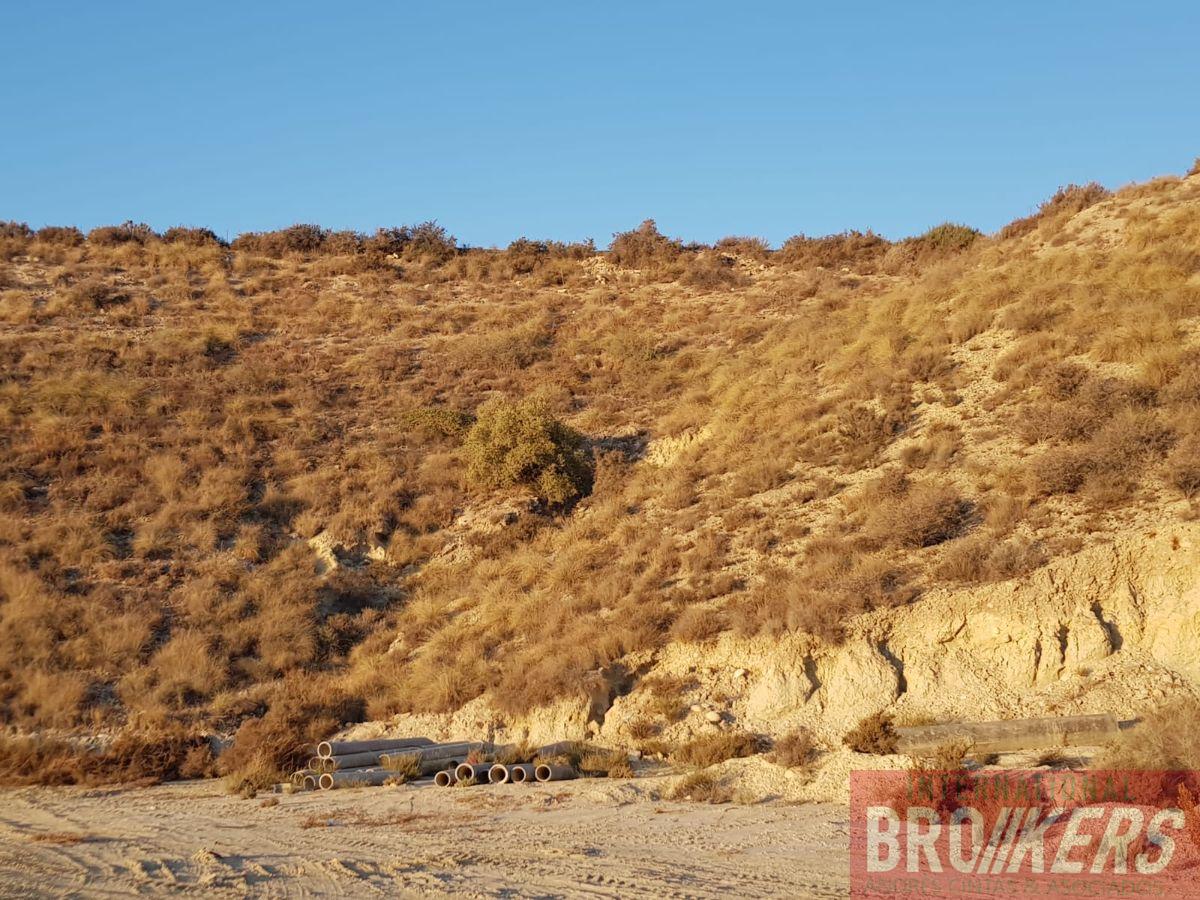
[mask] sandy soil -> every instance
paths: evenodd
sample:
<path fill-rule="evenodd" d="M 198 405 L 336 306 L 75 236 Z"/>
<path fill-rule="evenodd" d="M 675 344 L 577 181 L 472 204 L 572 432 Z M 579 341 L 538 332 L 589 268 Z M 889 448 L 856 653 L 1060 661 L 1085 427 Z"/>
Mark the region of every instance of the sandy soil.
<path fill-rule="evenodd" d="M 214 781 L 119 789 L 27 788 L 0 792 L 0 897 L 186 894 L 209 896 L 334 896 L 671 897 L 844 896 L 847 892 L 847 810 L 834 804 L 705 805 L 659 801 L 639 782 L 580 781 L 533 787 L 510 785 L 445 790 L 423 785 L 264 796 L 251 801 L 228 797 Z"/>

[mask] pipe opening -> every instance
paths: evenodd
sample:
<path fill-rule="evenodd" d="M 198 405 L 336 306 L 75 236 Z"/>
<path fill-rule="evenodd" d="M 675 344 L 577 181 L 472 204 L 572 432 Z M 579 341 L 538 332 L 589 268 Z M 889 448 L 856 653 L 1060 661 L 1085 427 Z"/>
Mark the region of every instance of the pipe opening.
<path fill-rule="evenodd" d="M 510 772 L 508 768 L 502 764 L 496 764 L 489 769 L 488 776 L 489 782 L 493 784 L 500 784 L 507 783 L 510 779 Z"/>

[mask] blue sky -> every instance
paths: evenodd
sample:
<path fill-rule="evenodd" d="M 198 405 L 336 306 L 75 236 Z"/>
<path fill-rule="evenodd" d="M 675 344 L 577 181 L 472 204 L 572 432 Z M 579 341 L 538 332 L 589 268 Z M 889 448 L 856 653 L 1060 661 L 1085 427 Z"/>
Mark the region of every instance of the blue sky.
<path fill-rule="evenodd" d="M 0 218 L 86 227 L 132 219 L 156 226 L 199 223 L 228 236 L 305 221 L 362 230 L 435 218 L 467 244 L 500 246 L 519 236 L 607 240 L 650 216 L 666 234 L 707 242 L 729 234 L 757 234 L 777 243 L 789 236 L 871 228 L 896 238 L 949 219 L 991 230 L 1031 210 L 1062 183 L 1098 180 L 1110 186 L 1186 169 L 1200 152 L 1200 5 L 1194 2 L 822 3 L 319 3 L 4 3 L 0 20 Z"/>

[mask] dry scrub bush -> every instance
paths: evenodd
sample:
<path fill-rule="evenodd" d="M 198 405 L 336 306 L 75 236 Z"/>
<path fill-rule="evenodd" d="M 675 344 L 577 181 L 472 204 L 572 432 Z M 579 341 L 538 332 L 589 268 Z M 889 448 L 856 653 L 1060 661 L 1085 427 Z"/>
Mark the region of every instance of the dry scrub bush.
<path fill-rule="evenodd" d="M 162 239 L 164 243 L 173 244 L 180 244 L 192 247 L 226 247 L 226 242 L 210 229 L 201 227 L 174 226 L 163 232 Z"/>
<path fill-rule="evenodd" d="M 811 732 L 802 728 L 788 733 L 774 741 L 769 759 L 778 765 L 790 768 L 806 768 L 812 763 L 818 751 L 816 742 Z"/>
<path fill-rule="evenodd" d="M 551 284 L 565 283 L 569 266 L 595 255 L 595 246 L 591 240 L 581 243 L 564 244 L 556 241 L 532 240 L 522 237 L 509 244 L 499 259 L 498 273 L 510 278 L 540 273 L 547 275 L 544 283 Z"/>
<path fill-rule="evenodd" d="M 983 235 L 977 230 L 965 225 L 949 222 L 935 226 L 918 236 L 907 238 L 892 245 L 881 260 L 880 267 L 883 271 L 891 273 L 914 271 L 962 253 L 971 247 Z"/>
<path fill-rule="evenodd" d="M 1037 213 L 1014 221 L 1002 228 L 998 235 L 1001 239 L 1010 239 L 1023 236 L 1035 230 L 1044 222 L 1068 218 L 1111 196 L 1111 192 L 1097 183 L 1093 182 L 1083 186 L 1072 184 L 1059 188 L 1053 196 L 1041 204 Z"/>
<path fill-rule="evenodd" d="M 866 508 L 862 532 L 872 546 L 881 547 L 921 548 L 930 547 L 960 536 L 972 524 L 974 505 L 961 497 L 952 486 L 928 482 L 912 483 L 895 471 L 876 482 L 860 501 Z"/>
<path fill-rule="evenodd" d="M 759 237 L 737 236 L 727 236 L 719 240 L 713 245 L 713 249 L 719 252 L 760 262 L 766 261 L 771 253 L 769 242 L 765 239 Z"/>
<path fill-rule="evenodd" d="M 871 232 L 848 231 L 840 234 L 814 238 L 797 235 L 786 240 L 775 258 L 780 262 L 799 268 L 812 268 L 819 267 L 840 269 L 845 268 L 857 273 L 870 274 L 876 272 L 880 262 L 891 245 L 888 240 Z"/>
<path fill-rule="evenodd" d="M 89 310 L 102 310 L 115 305 L 126 303 L 130 300 L 128 295 L 102 282 L 94 280 L 87 280 L 72 286 L 66 293 L 66 304 L 72 307 Z"/>
<path fill-rule="evenodd" d="M 897 751 L 897 735 L 890 714 L 881 712 L 869 716 L 860 721 L 842 740 L 845 745 L 856 752 L 880 755 L 890 755 Z"/>
<path fill-rule="evenodd" d="M 151 227 L 143 223 L 135 223 L 127 220 L 124 224 L 113 226 L 103 226 L 92 229 L 87 235 L 87 243 L 99 247 L 113 247 L 128 244 L 143 245 L 151 241 L 157 240 L 158 236 Z"/>
<path fill-rule="evenodd" d="M 37 230 L 35 237 L 38 242 L 49 245 L 59 245 L 69 247 L 74 247 L 83 243 L 85 239 L 84 235 L 79 229 L 72 226 L 65 227 L 59 226 L 46 226 Z"/>
<path fill-rule="evenodd" d="M 337 690 L 323 686 L 311 679 L 294 677 L 285 680 L 274 689 L 265 709 L 258 717 L 246 719 L 236 732 L 232 745 L 219 757 L 219 771 L 231 792 L 248 794 L 279 781 L 288 773 L 300 767 L 312 754 L 312 744 L 338 732 L 346 723 L 361 720 L 364 706 L 360 700 L 339 695 Z"/>
<path fill-rule="evenodd" d="M 0 221 L 0 240 L 6 241 L 11 240 L 22 241 L 26 241 L 32 237 L 34 233 L 26 223 L 13 221 Z"/>
<path fill-rule="evenodd" d="M 95 749 L 80 743 L 35 736 L 0 736 L 0 784 L 96 785 L 126 783 L 152 784 L 159 781 L 211 776 L 212 756 L 208 738 L 175 729 L 151 733 L 121 732 L 104 748 Z"/>
<path fill-rule="evenodd" d="M 767 570 L 764 581 L 733 604 L 730 611 L 731 626 L 741 634 L 776 635 L 785 631 L 804 631 L 830 642 L 841 640 L 847 622 L 856 615 L 871 609 L 902 605 L 916 596 L 905 569 L 886 557 L 864 552 L 850 544 L 827 539 L 810 543 L 800 569 L 771 568 Z"/>
<path fill-rule="evenodd" d="M 628 756 L 625 752 L 618 750 L 595 750 L 583 754 L 579 760 L 578 768 L 581 774 L 600 777 L 619 778 L 633 778 L 633 773 Z"/>
<path fill-rule="evenodd" d="M 751 280 L 739 270 L 735 259 L 729 256 L 706 251 L 691 259 L 683 269 L 681 281 L 688 286 L 706 291 L 712 291 L 747 286 Z"/>
<path fill-rule="evenodd" d="M 694 772 L 679 780 L 668 793 L 668 798 L 674 800 L 718 804 L 732 803 L 733 797 L 732 788 L 713 775 L 705 772 Z"/>
<path fill-rule="evenodd" d="M 543 499 L 554 505 L 563 505 L 588 492 L 591 488 L 592 466 L 581 435 L 555 419 L 544 404 L 536 400 L 527 400 L 514 403 L 496 400 L 482 406 L 463 443 L 463 451 L 470 477 L 483 488 L 495 488 L 523 485 L 530 487 Z"/>
<path fill-rule="evenodd" d="M 670 754 L 671 762 L 703 769 L 731 759 L 753 755 L 762 751 L 762 741 L 756 736 L 743 731 L 730 731 L 713 735 L 696 738 L 673 749 Z"/>
<path fill-rule="evenodd" d="M 1040 543 L 1019 537 L 1000 542 L 992 535 L 978 534 L 961 539 L 950 544 L 937 569 L 937 574 L 944 579 L 955 582 L 978 583 L 1007 580 L 1027 573 L 1043 565 L 1049 558 L 1047 551 Z"/>
<path fill-rule="evenodd" d="M 1195 772 L 1200 769 L 1200 745 L 1195 738 L 1200 732 L 1200 701 L 1193 697 L 1185 697 L 1167 703 L 1148 715 L 1132 729 L 1123 732 L 1119 739 L 1107 747 L 1091 764 L 1096 769 L 1180 772 Z"/>
<path fill-rule="evenodd" d="M 1188 498 L 1195 497 L 1200 491 L 1200 435 L 1191 435 L 1176 446 L 1167 460 L 1167 478 L 1169 483 Z"/>
<path fill-rule="evenodd" d="M 624 267 L 642 269 L 652 269 L 675 262 L 684 251 L 680 242 L 662 235 L 653 220 L 647 218 L 637 229 L 615 234 L 608 250 L 609 259 L 616 264 Z"/>
<path fill-rule="evenodd" d="M 640 687 L 648 696 L 647 710 L 656 721 L 670 723 L 677 721 L 684 714 L 684 693 L 696 685 L 694 679 L 678 676 L 657 675 L 642 680 Z"/>
<path fill-rule="evenodd" d="M 313 254 L 320 250 L 329 232 L 313 224 L 297 224 L 277 231 L 241 234 L 232 242 L 233 250 L 255 253 L 278 258 L 290 253 L 299 254 Z"/>

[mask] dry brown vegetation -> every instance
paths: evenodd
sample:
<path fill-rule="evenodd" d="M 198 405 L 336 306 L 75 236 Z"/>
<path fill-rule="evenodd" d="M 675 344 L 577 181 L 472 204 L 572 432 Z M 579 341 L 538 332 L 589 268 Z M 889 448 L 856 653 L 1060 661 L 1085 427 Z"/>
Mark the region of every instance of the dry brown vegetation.
<path fill-rule="evenodd" d="M 734 797 L 732 788 L 710 773 L 699 771 L 685 776 L 668 791 L 669 799 L 704 803 L 721 804 L 733 802 Z"/>
<path fill-rule="evenodd" d="M 897 734 L 890 715 L 880 712 L 864 718 L 858 725 L 845 735 L 844 740 L 845 745 L 856 752 L 884 755 L 895 753 L 897 746 Z M 959 760 L 963 755 L 959 753 Z"/>
<path fill-rule="evenodd" d="M 1125 733 L 1093 761 L 1093 768 L 1117 770 L 1138 770 L 1193 773 L 1200 770 L 1200 744 L 1196 737 L 1200 732 L 1200 701 L 1191 696 L 1163 705 Z"/>
<path fill-rule="evenodd" d="M 819 753 L 819 749 L 812 733 L 806 729 L 798 729 L 790 732 L 782 736 L 774 742 L 769 759 L 778 765 L 790 768 L 807 768 Z"/>
<path fill-rule="evenodd" d="M 730 759 L 745 757 L 759 752 L 762 748 L 760 740 L 754 735 L 741 731 L 730 731 L 696 738 L 671 750 L 669 755 L 672 762 L 698 768 L 705 768 Z"/>
<path fill-rule="evenodd" d="M 651 222 L 615 238 L 611 250 L 522 239 L 503 250 L 465 249 L 434 223 L 361 235 L 303 225 L 224 243 L 205 229 L 179 227 L 161 235 L 134 223 L 98 229 L 0 227 L 0 720 L 19 729 L 237 730 L 226 768 L 255 785 L 297 754 L 297 744 L 364 715 L 449 710 L 483 694 L 511 713 L 604 685 L 628 655 L 672 642 L 803 629 L 836 641 L 853 614 L 916 601 L 931 587 L 1012 578 L 1132 525 L 1188 514 L 1200 487 L 1200 179 L 1164 179 L 1109 194 L 1091 187 L 1064 189 L 1029 222 L 991 238 L 952 224 L 894 243 L 867 232 L 790 241 L 778 252 L 749 237 L 694 247 L 663 236 Z M 661 719 L 678 714 L 678 699 L 663 691 Z"/>

